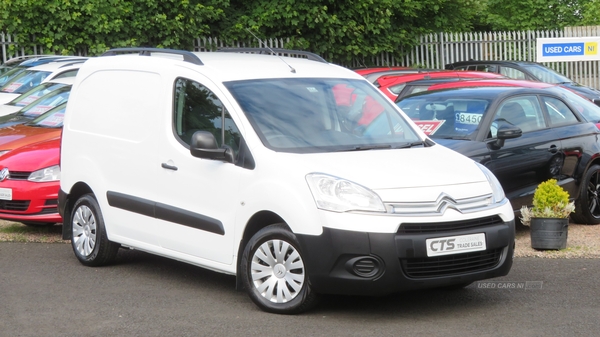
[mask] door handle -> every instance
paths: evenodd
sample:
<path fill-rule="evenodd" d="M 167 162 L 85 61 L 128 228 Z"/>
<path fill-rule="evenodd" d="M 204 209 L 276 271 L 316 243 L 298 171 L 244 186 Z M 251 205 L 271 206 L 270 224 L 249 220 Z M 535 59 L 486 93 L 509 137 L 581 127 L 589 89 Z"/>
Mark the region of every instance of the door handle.
<path fill-rule="evenodd" d="M 179 169 L 176 166 L 170 165 L 166 163 L 163 163 L 161 164 L 162 168 L 163 168 L 176 171 Z"/>
<path fill-rule="evenodd" d="M 549 152 L 554 154 L 558 152 L 558 148 L 554 145 L 552 145 L 548 150 Z"/>

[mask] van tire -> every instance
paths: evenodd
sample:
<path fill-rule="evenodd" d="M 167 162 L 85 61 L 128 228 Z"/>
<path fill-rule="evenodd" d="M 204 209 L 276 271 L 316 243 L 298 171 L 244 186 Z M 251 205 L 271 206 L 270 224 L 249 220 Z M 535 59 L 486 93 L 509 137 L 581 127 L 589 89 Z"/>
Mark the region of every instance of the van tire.
<path fill-rule="evenodd" d="M 264 228 L 259 231 L 250 239 L 245 248 L 242 256 L 240 272 L 243 284 L 251 299 L 258 307 L 267 312 L 281 314 L 298 314 L 311 308 L 317 303 L 318 297 L 312 290 L 296 237 L 284 224 L 276 224 Z M 276 276 L 277 272 L 281 274 L 281 277 Z M 293 262 L 293 268 L 289 268 Z M 262 274 L 263 278 L 257 278 Z"/>
<path fill-rule="evenodd" d="M 115 258 L 119 249 L 119 245 L 108 240 L 102 215 L 97 201 L 92 194 L 85 194 L 76 201 L 73 208 L 70 219 L 72 230 L 72 235 L 71 244 L 76 256 L 81 263 L 87 266 L 101 266 L 111 263 Z"/>

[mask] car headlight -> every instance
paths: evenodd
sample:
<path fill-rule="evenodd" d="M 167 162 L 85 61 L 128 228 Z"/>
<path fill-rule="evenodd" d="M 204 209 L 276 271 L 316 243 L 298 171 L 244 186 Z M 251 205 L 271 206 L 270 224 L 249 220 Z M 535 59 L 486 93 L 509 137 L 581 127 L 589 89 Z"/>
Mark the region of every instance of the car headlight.
<path fill-rule="evenodd" d="M 37 182 L 41 182 L 60 181 L 60 169 L 59 165 L 55 165 L 50 167 L 38 170 L 30 174 L 28 181 Z"/>
<path fill-rule="evenodd" d="M 382 212 L 386 211 L 382 201 L 376 193 L 365 187 L 344 179 L 320 173 L 311 173 L 306 176 L 306 179 L 316 204 L 319 209 L 327 210 L 336 212 L 357 211 Z"/>
<path fill-rule="evenodd" d="M 499 203 L 505 199 L 505 195 L 502 187 L 500 183 L 493 173 L 489 169 L 483 165 L 479 163 L 475 162 L 475 163 L 482 171 L 486 177 L 492 189 L 493 197 L 492 203 Z"/>

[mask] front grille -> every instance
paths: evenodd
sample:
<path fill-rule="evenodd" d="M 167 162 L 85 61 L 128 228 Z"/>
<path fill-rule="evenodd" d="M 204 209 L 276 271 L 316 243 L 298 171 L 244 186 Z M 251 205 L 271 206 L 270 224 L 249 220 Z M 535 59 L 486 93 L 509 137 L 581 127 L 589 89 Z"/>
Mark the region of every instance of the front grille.
<path fill-rule="evenodd" d="M 24 201 L 22 200 L 0 200 L 0 210 L 11 211 L 25 211 L 28 209 L 30 202 L 29 200 Z"/>
<path fill-rule="evenodd" d="M 456 231 L 475 228 L 502 224 L 504 223 L 498 215 L 488 217 L 461 221 L 438 223 L 403 223 L 398 230 L 397 234 L 409 234 L 432 233 L 441 232 Z"/>
<path fill-rule="evenodd" d="M 416 258 L 401 260 L 402 267 L 405 273 L 408 277 L 416 279 L 458 275 L 488 270 L 498 265 L 501 257 L 502 248 L 492 250 L 436 257 L 420 258 Z"/>
<path fill-rule="evenodd" d="M 31 173 L 32 172 L 11 171 L 10 170 L 8 179 L 15 180 L 27 180 L 29 177 Z"/>

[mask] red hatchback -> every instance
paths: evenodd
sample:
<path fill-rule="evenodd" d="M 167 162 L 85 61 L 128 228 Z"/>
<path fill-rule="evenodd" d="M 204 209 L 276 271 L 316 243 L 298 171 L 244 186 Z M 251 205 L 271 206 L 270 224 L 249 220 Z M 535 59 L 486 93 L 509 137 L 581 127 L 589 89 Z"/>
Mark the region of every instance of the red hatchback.
<path fill-rule="evenodd" d="M 64 105 L 51 110 L 29 123 L 22 125 L 0 129 L 0 140 L 6 148 L 0 156 L 0 219 L 16 221 L 32 226 L 41 225 L 52 225 L 63 221 L 57 210 L 57 198 L 60 181 L 59 155 L 60 151 L 60 140 L 64 110 Z M 19 136 L 15 132 L 15 128 L 23 131 Z M 36 130 L 38 134 L 30 135 L 31 130 Z"/>
<path fill-rule="evenodd" d="M 12 151 L 0 159 L 0 219 L 18 221 L 28 225 L 50 225 L 63 222 L 57 210 L 58 192 L 60 181 L 59 155 L 60 151 L 60 138 L 28 145 Z"/>

